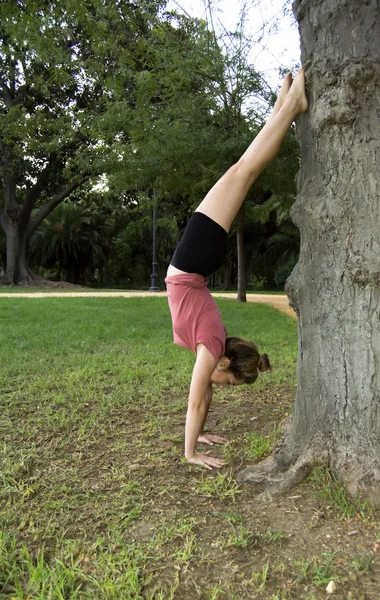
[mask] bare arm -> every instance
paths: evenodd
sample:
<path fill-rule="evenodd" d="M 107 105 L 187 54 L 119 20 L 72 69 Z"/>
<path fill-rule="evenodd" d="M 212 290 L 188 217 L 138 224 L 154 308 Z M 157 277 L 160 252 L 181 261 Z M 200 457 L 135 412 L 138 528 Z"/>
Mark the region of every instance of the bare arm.
<path fill-rule="evenodd" d="M 216 362 L 214 358 L 206 347 L 201 344 L 198 347 L 196 362 L 194 368 L 191 382 L 185 432 L 185 456 L 189 462 L 202 465 L 209 469 L 213 467 L 220 468 L 225 462 L 202 453 L 196 453 L 195 449 L 198 437 L 202 430 L 206 420 L 211 399 L 210 392 L 210 381 L 211 375 L 215 368 Z"/>
<path fill-rule="evenodd" d="M 202 428 L 199 436 L 197 442 L 209 445 L 218 444 L 226 444 L 228 441 L 228 439 L 220 436 L 208 433 L 204 433 L 204 428 L 207 416 L 206 417 L 202 425 Z M 206 394 L 206 399 L 207 413 L 208 413 L 212 400 L 213 394 L 213 389 L 211 381 Z"/>
<path fill-rule="evenodd" d="M 210 407 L 212 400 L 213 395 L 212 384 L 210 381 L 206 392 L 206 409 L 207 411 L 201 427 L 200 433 L 202 433 L 205 425 Z"/>

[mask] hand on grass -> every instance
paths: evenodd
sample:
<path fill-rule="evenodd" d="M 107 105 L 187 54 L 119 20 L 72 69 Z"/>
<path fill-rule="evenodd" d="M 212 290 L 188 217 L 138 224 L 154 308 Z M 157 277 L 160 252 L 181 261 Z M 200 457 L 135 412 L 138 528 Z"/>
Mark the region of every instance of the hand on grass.
<path fill-rule="evenodd" d="M 202 443 L 210 445 L 216 444 L 220 444 L 222 445 L 227 443 L 228 441 L 226 438 L 215 435 L 207 434 L 203 434 L 198 436 L 198 440 L 197 441 L 198 443 Z"/>
<path fill-rule="evenodd" d="M 208 456 L 208 453 L 195 453 L 193 457 L 186 459 L 193 464 L 197 464 L 206 468 L 210 470 L 213 468 L 221 468 L 226 462 L 223 460 Z"/>

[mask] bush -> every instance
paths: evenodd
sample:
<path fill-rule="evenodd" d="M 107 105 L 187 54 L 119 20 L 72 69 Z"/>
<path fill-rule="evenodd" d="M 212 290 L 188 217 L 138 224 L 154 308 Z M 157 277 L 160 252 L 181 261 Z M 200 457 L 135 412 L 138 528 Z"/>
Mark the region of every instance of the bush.
<path fill-rule="evenodd" d="M 258 277 L 255 275 L 251 275 L 248 280 L 247 289 L 253 291 L 261 291 L 265 289 L 267 283 L 265 278 Z"/>

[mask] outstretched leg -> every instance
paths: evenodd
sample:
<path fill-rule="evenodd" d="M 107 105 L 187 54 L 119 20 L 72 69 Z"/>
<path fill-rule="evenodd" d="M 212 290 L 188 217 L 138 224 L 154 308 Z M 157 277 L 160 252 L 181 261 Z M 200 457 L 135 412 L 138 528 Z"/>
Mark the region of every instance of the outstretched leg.
<path fill-rule="evenodd" d="M 281 89 L 278 100 L 268 121 L 237 163 L 231 167 L 211 189 L 196 210 L 211 218 L 228 232 L 235 217 L 250 187 L 264 169 L 276 156 L 283 140 L 291 125 L 299 113 L 306 111 L 308 105 L 304 88 L 304 72 L 301 68 L 293 83 L 290 73 L 286 78 Z"/>

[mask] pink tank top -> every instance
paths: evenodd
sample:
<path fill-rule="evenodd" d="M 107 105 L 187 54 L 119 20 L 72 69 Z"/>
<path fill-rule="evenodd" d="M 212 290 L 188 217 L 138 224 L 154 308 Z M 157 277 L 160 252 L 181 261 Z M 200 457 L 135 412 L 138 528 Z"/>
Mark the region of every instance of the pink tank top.
<path fill-rule="evenodd" d="M 165 279 L 167 287 L 169 307 L 171 312 L 174 338 L 174 343 L 189 349 L 196 353 L 197 343 L 202 343 L 210 352 L 217 362 L 224 353 L 227 333 L 222 321 L 221 315 L 216 303 L 207 287 L 208 279 L 199 274 L 179 274 L 170 276 Z"/>

